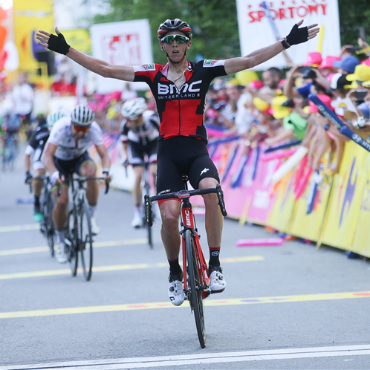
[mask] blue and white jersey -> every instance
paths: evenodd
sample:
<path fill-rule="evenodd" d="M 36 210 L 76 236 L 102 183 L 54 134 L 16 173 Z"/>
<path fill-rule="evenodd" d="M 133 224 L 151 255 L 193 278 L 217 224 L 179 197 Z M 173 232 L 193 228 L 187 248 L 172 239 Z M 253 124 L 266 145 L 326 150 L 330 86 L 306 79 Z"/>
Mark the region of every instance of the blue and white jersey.
<path fill-rule="evenodd" d="M 87 151 L 91 144 L 98 145 L 103 144 L 102 133 L 100 126 L 94 121 L 91 125 L 89 130 L 84 137 L 76 142 L 72 134 L 72 126 L 70 117 L 63 117 L 54 124 L 48 142 L 58 146 L 54 156 L 62 160 L 71 160 L 80 156 Z"/>

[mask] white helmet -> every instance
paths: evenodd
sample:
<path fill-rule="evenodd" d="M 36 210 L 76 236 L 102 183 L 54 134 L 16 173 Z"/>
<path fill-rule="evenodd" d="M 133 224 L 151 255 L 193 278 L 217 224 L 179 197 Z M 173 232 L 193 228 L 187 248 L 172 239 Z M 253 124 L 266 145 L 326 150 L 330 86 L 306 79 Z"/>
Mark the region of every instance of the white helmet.
<path fill-rule="evenodd" d="M 124 117 L 131 120 L 134 120 L 140 115 L 147 109 L 147 105 L 144 98 L 136 98 L 132 100 L 130 100 L 125 102 L 122 107 L 121 112 L 123 116 Z"/>
<path fill-rule="evenodd" d="M 91 108 L 87 106 L 83 105 L 77 105 L 73 110 L 71 114 L 71 120 L 73 124 L 80 126 L 84 126 L 86 127 L 91 125 L 95 118 L 95 115 Z"/>
<path fill-rule="evenodd" d="M 55 113 L 50 113 L 47 117 L 47 119 L 46 119 L 48 127 L 51 129 L 55 123 L 57 121 L 63 117 L 65 117 L 65 114 L 61 112 L 53 112 Z"/>

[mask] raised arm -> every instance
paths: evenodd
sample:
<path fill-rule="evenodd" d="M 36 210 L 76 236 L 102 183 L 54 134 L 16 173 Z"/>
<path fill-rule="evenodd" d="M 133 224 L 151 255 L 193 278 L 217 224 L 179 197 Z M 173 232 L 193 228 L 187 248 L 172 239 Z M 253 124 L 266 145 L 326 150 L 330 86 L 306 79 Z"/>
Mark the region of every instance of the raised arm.
<path fill-rule="evenodd" d="M 55 29 L 57 36 L 56 36 L 45 31 L 39 31 L 36 35 L 36 39 L 38 40 L 38 44 L 55 52 L 65 55 L 87 69 L 104 77 L 114 78 L 132 82 L 134 79 L 134 69 L 130 66 L 118 66 L 112 65 L 102 60 L 92 57 L 80 52 L 69 45 L 67 43 L 64 37 L 56 27 Z"/>
<path fill-rule="evenodd" d="M 225 70 L 227 74 L 232 74 L 243 70 L 252 68 L 272 58 L 291 46 L 305 42 L 313 38 L 318 34 L 319 30 L 316 24 L 300 28 L 298 27 L 303 24 L 303 20 L 296 24 L 295 24 L 288 36 L 281 40 L 269 46 L 253 52 L 247 56 L 229 59 L 225 61 Z"/>

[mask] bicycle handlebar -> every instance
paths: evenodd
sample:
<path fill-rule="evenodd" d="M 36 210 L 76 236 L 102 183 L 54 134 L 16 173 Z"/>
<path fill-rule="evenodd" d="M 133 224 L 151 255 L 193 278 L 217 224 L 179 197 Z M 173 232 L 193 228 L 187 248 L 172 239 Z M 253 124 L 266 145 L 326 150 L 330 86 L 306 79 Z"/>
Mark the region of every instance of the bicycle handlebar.
<path fill-rule="evenodd" d="M 182 199 L 197 195 L 203 195 L 207 194 L 216 193 L 219 201 L 218 205 L 220 206 L 221 212 L 223 216 L 227 216 L 227 212 L 225 206 L 221 185 L 217 184 L 216 188 L 212 188 L 192 190 L 182 190 L 178 192 L 169 193 L 167 194 L 157 195 L 150 197 L 147 195 L 144 196 L 145 206 L 145 211 L 146 219 L 150 227 L 153 224 L 151 212 L 151 202 L 153 201 L 173 199 Z"/>
<path fill-rule="evenodd" d="M 80 176 L 78 177 L 72 177 L 72 181 L 75 181 L 81 183 L 92 180 L 104 180 L 106 187 L 104 195 L 108 193 L 110 188 L 109 181 L 104 178 L 106 177 L 84 177 Z"/>

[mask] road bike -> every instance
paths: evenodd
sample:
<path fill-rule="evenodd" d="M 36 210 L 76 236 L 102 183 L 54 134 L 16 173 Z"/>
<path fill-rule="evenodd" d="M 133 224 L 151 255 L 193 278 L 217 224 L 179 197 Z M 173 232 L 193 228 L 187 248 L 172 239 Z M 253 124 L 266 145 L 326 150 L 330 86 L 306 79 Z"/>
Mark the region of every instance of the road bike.
<path fill-rule="evenodd" d="M 152 226 L 152 218 L 151 203 L 154 201 L 170 199 L 179 199 L 181 202 L 180 211 L 181 221 L 180 232 L 182 243 L 183 271 L 184 273 L 184 288 L 185 296 L 190 304 L 191 310 L 194 314 L 198 337 L 201 347 L 205 349 L 206 343 L 206 335 L 203 304 L 203 299 L 207 298 L 212 292 L 209 287 L 210 281 L 209 271 L 199 241 L 200 237 L 197 230 L 194 216 L 192 212 L 192 207 L 189 199 L 192 196 L 216 193 L 218 198 L 220 208 L 223 216 L 227 215 L 221 186 L 217 184 L 216 188 L 189 190 L 187 186 L 188 177 L 183 174 L 184 190 L 177 192 L 169 193 L 150 197 L 145 194 L 145 212 L 148 225 Z"/>
<path fill-rule="evenodd" d="M 68 211 L 67 224 L 65 232 L 65 241 L 68 251 L 68 261 L 74 278 L 77 274 L 78 260 L 80 255 L 82 267 L 85 279 L 89 281 L 92 275 L 93 255 L 93 236 L 91 228 L 91 217 L 88 206 L 85 201 L 86 197 L 86 189 L 84 185 L 87 181 L 96 180 L 104 180 L 106 188 L 104 193 L 107 194 L 109 190 L 109 182 L 103 177 L 91 177 L 73 176 L 73 174 L 69 174 L 66 178 L 67 182 L 70 186 L 71 198 L 70 206 Z"/>
<path fill-rule="evenodd" d="M 43 216 L 43 219 L 40 223 L 40 230 L 42 234 L 46 237 L 50 251 L 51 256 L 54 257 L 54 247 L 55 241 L 56 231 L 53 220 L 53 210 L 55 205 L 55 201 L 51 189 L 52 188 L 49 177 L 50 176 L 44 175 L 33 178 L 36 180 L 43 181 L 43 185 L 40 197 L 40 211 Z M 32 182 L 29 183 L 30 189 L 31 194 L 32 192 Z"/>
<path fill-rule="evenodd" d="M 144 200 L 146 195 L 150 196 L 151 190 L 150 181 L 149 176 L 150 178 L 150 173 L 149 169 L 150 165 L 154 162 L 145 161 L 141 163 L 137 164 L 136 162 L 135 165 L 142 166 L 143 168 L 143 172 L 141 184 L 142 192 L 144 195 Z M 149 245 L 152 250 L 153 248 L 153 244 L 152 231 L 151 226 L 148 225 L 145 214 L 144 212 L 142 223 L 144 228 L 145 226 L 147 233 L 148 246 Z M 127 175 L 127 166 L 129 165 L 133 165 L 133 163 L 128 163 L 128 162 L 124 165 L 126 172 L 126 177 Z M 153 221 L 155 217 L 155 213 L 153 211 L 152 215 L 152 219 Z"/>
<path fill-rule="evenodd" d="M 12 171 L 14 170 L 14 163 L 18 153 L 18 149 L 16 143 L 16 137 L 15 139 L 16 134 L 10 134 L 6 132 L 5 131 L 4 137 L 5 147 L 2 154 L 2 168 L 4 172 L 7 168 L 8 169 Z"/>

